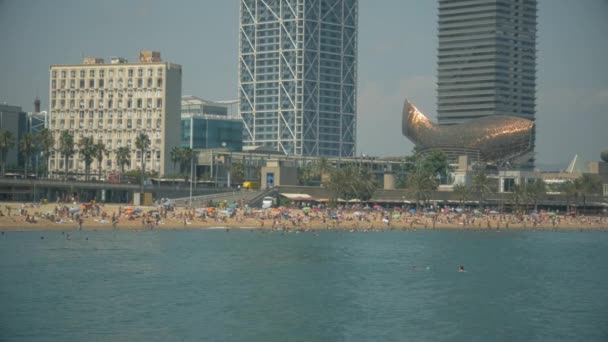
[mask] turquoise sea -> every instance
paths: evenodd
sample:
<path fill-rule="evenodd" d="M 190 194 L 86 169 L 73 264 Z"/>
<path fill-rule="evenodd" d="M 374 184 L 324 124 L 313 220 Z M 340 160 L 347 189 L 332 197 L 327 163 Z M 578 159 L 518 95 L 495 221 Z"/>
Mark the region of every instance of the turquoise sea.
<path fill-rule="evenodd" d="M 72 231 L 69 241 L 61 231 L 7 232 L 0 236 L 0 341 L 608 341 L 608 231 L 499 231 L 430 230 L 357 233 L 330 231 L 314 233 L 289 233 L 240 230 L 166 230 L 138 232 L 116 231 Z M 461 264 L 467 272 L 456 271 Z"/>

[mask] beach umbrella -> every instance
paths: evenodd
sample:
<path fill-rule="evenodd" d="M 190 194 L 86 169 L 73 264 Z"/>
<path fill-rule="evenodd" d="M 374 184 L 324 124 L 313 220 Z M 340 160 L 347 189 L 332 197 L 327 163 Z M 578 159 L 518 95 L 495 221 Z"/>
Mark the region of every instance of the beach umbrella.
<path fill-rule="evenodd" d="M 412 208 L 411 210 L 410 208 L 408 212 L 413 214 L 416 213 L 416 209 Z"/>
<path fill-rule="evenodd" d="M 456 208 L 455 211 L 459 213 L 462 213 L 464 210 L 461 208 Z"/>
<path fill-rule="evenodd" d="M 210 213 L 215 212 L 215 208 L 211 207 L 207 207 L 205 210 Z"/>
<path fill-rule="evenodd" d="M 374 205 L 373 208 L 374 209 L 378 210 L 382 209 L 382 206 L 378 205 Z"/>
<path fill-rule="evenodd" d="M 134 210 L 130 208 L 126 209 L 122 212 L 125 214 L 133 214 L 134 212 Z"/>
<path fill-rule="evenodd" d="M 135 208 L 134 212 L 137 213 L 141 213 L 142 211 L 142 209 L 140 208 Z"/>
<path fill-rule="evenodd" d="M 398 219 L 402 218 L 401 217 L 401 214 L 397 213 L 398 214 L 393 214 L 393 218 Z"/>
<path fill-rule="evenodd" d="M 302 211 L 309 211 L 312 209 L 309 207 L 304 207 L 303 206 Z"/>
<path fill-rule="evenodd" d="M 362 213 L 359 211 L 355 211 L 353 214 L 356 216 L 360 216 Z"/>
<path fill-rule="evenodd" d="M 80 211 L 80 208 L 76 207 L 71 207 L 69 210 L 70 215 L 72 213 L 76 213 Z"/>

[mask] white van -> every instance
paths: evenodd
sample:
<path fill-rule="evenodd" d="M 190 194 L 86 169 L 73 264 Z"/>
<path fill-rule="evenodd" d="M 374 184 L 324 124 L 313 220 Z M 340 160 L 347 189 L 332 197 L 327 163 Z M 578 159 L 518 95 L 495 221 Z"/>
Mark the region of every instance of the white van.
<path fill-rule="evenodd" d="M 265 197 L 264 197 L 262 201 L 262 208 L 265 209 L 270 208 L 273 206 L 274 202 L 274 198 L 269 196 Z"/>

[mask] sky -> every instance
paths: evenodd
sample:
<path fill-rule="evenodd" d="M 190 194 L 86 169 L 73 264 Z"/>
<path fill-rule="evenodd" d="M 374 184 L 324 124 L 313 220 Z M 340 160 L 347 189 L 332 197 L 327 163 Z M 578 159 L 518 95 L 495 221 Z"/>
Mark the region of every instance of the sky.
<path fill-rule="evenodd" d="M 159 50 L 164 60 L 182 65 L 182 93 L 212 100 L 237 99 L 239 1 L 235 0 L 53 0 L 0 0 L 0 102 L 21 106 L 26 111 L 32 111 L 34 97 L 41 97 L 43 110 L 48 108 L 49 68 L 50 64 L 79 64 L 84 56 L 104 57 L 120 56 L 136 61 L 140 49 Z M 600 152 L 608 146 L 608 0 L 539 0 L 537 46 L 537 130 L 536 153 L 537 164 L 544 168 L 564 168 L 576 153 L 583 162 L 599 159 Z M 359 0 L 358 71 L 358 114 L 357 155 L 400 156 L 411 154 L 413 146 L 401 133 L 401 114 L 403 102 L 407 98 L 432 119 L 436 119 L 437 17 L 437 0 Z"/>

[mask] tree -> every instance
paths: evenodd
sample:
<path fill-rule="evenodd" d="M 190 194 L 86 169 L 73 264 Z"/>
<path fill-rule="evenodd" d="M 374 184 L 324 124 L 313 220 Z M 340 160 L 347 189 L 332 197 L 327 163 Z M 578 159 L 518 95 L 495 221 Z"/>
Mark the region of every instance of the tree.
<path fill-rule="evenodd" d="M 141 179 L 140 183 L 141 188 L 140 192 L 142 193 L 144 192 L 145 172 L 145 155 L 148 150 L 151 143 L 150 139 L 147 134 L 141 133 L 136 137 L 135 146 L 139 150 L 141 157 Z"/>
<path fill-rule="evenodd" d="M 19 150 L 24 157 L 24 178 L 27 179 L 27 175 L 28 167 L 31 161 L 31 157 L 34 153 L 36 149 L 36 143 L 34 135 L 30 133 L 24 135 L 19 144 Z"/>
<path fill-rule="evenodd" d="M 101 180 L 102 176 L 102 164 L 104 157 L 104 156 L 108 156 L 109 153 L 102 141 L 98 141 L 95 145 L 95 151 L 94 155 L 98 162 L 98 180 Z"/>
<path fill-rule="evenodd" d="M 89 180 L 90 171 L 90 167 L 92 163 L 96 153 L 96 149 L 95 144 L 92 137 L 82 137 L 78 144 L 80 154 L 84 160 L 85 166 L 85 180 Z"/>
<path fill-rule="evenodd" d="M 60 133 L 60 138 L 59 142 L 60 148 L 60 152 L 63 154 L 65 163 L 64 164 L 65 169 L 64 174 L 64 180 L 67 180 L 68 168 L 68 163 L 69 159 L 74 153 L 74 144 L 75 146 L 73 135 L 67 130 L 65 130 Z"/>
<path fill-rule="evenodd" d="M 0 129 L 0 155 L 2 164 L 1 171 L 2 175 L 5 176 L 6 166 L 6 160 L 8 152 L 15 144 L 15 140 L 14 136 L 12 132 L 6 130 Z"/>
<path fill-rule="evenodd" d="M 473 186 L 474 190 L 478 193 L 479 197 L 479 207 L 481 207 L 485 198 L 485 195 L 492 192 L 492 188 L 491 186 L 492 182 L 485 171 L 486 170 L 478 170 L 473 177 Z"/>
<path fill-rule="evenodd" d="M 363 201 L 368 201 L 373 195 L 377 187 L 377 184 L 372 173 L 370 172 L 369 168 L 358 168 L 357 178 L 355 179 L 356 185 L 355 190 L 356 198 L 357 198 Z"/>
<path fill-rule="evenodd" d="M 417 156 L 417 158 L 421 160 L 418 162 L 422 163 L 422 167 L 425 171 L 438 178 L 442 180 L 445 179 L 447 180 L 450 174 L 451 168 L 448 162 L 447 157 L 444 152 L 440 151 L 433 151 L 423 156 Z"/>
<path fill-rule="evenodd" d="M 407 178 L 406 189 L 415 197 L 416 201 L 416 208 L 418 209 L 421 202 L 426 202 L 429 196 L 430 192 L 437 189 L 437 184 L 433 176 L 429 171 L 424 169 L 420 164 L 417 170 L 409 174 Z"/>
<path fill-rule="evenodd" d="M 517 184 L 513 185 L 512 190 L 510 197 L 513 204 L 513 207 L 515 212 L 519 212 L 520 208 L 520 204 L 521 204 L 526 202 L 526 198 L 527 196 L 525 187 Z"/>
<path fill-rule="evenodd" d="M 582 174 L 579 178 L 575 180 L 575 183 L 579 192 L 583 198 L 583 207 L 586 211 L 586 199 L 588 195 L 600 194 L 602 190 L 602 184 L 601 179 L 597 175 L 587 174 Z"/>
<path fill-rule="evenodd" d="M 39 131 L 36 137 L 37 141 L 38 148 L 42 153 L 44 163 L 48 168 L 48 162 L 50 155 L 52 149 L 53 149 L 55 142 L 53 132 L 46 128 L 44 128 L 40 131 Z"/>
<path fill-rule="evenodd" d="M 347 166 L 345 167 L 337 168 L 331 171 L 329 175 L 329 180 L 324 184 L 329 190 L 332 193 L 334 201 L 340 198 L 347 200 L 354 196 L 354 187 L 353 180 L 355 177 L 355 168 L 352 166 Z"/>
<path fill-rule="evenodd" d="M 190 169 L 190 168 L 194 154 L 193 150 L 189 147 L 181 147 L 180 150 L 179 155 L 180 173 L 184 173 L 186 174 L 190 173 L 186 170 Z"/>
<path fill-rule="evenodd" d="M 176 169 L 176 165 L 180 162 L 181 158 L 181 153 L 182 151 L 180 146 L 175 146 L 171 149 L 170 154 L 170 158 L 173 164 L 173 168 L 174 170 Z"/>
<path fill-rule="evenodd" d="M 538 200 L 545 195 L 547 191 L 546 184 L 543 179 L 537 179 L 532 182 L 525 185 L 525 192 L 528 198 L 533 202 L 535 211 L 538 211 Z"/>
<path fill-rule="evenodd" d="M 116 149 L 115 154 L 116 162 L 119 166 L 122 174 L 124 175 L 124 168 L 130 161 L 131 157 L 129 148 L 125 146 L 123 146 Z"/>
<path fill-rule="evenodd" d="M 578 202 L 578 196 L 580 184 L 580 182 L 566 181 L 560 185 L 560 192 L 562 192 L 566 197 L 566 203 L 567 211 L 570 212 L 571 210 L 571 200 L 574 196 L 575 202 L 575 206 Z"/>
<path fill-rule="evenodd" d="M 460 204 L 460 207 L 463 207 L 464 203 L 468 198 L 470 194 L 470 192 L 469 187 L 463 184 L 457 184 L 453 186 L 453 191 L 455 195 L 458 199 Z"/>
<path fill-rule="evenodd" d="M 300 165 L 297 169 L 297 175 L 298 183 L 301 185 L 311 185 L 313 179 L 315 175 L 315 171 L 313 165 L 310 163 L 306 163 L 302 165 Z"/>
<path fill-rule="evenodd" d="M 244 180 L 244 175 L 245 171 L 244 164 L 240 162 L 236 162 L 231 164 L 230 168 L 230 172 L 231 178 L 236 184 L 241 184 Z"/>
<path fill-rule="evenodd" d="M 327 158 L 325 157 L 321 157 L 317 162 L 316 167 L 319 177 L 321 183 L 327 183 L 327 182 L 331 177 L 331 173 L 333 169 L 331 164 Z"/>

